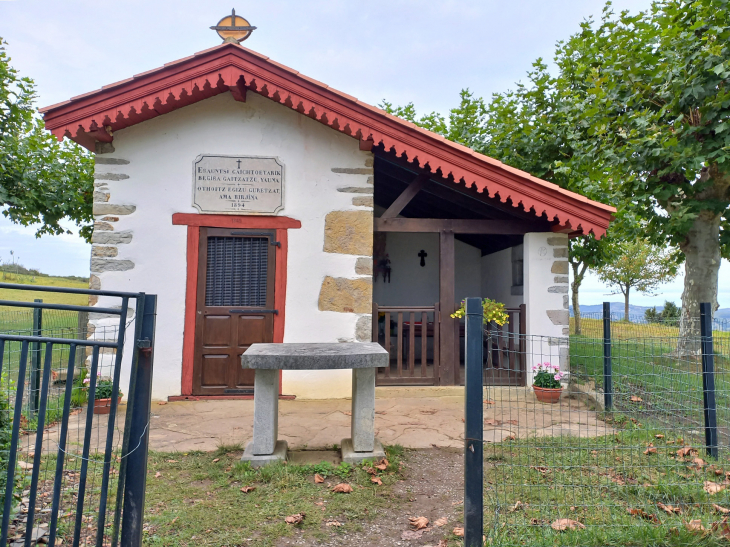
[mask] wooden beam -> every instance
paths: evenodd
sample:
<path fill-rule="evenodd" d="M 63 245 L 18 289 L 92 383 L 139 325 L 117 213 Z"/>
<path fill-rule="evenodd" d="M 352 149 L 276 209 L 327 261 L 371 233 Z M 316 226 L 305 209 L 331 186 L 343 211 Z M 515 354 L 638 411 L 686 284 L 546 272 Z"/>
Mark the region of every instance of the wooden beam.
<path fill-rule="evenodd" d="M 381 218 L 396 218 L 400 213 L 411 201 L 418 193 L 428 181 L 429 177 L 424 175 L 418 175 L 395 200 L 386 211 L 382 214 Z"/>
<path fill-rule="evenodd" d="M 455 311 L 455 245 L 453 232 L 440 232 L 439 243 L 439 289 L 440 299 L 439 352 L 439 362 L 438 381 L 439 385 L 455 385 L 455 367 L 459 365 L 455 362 L 457 358 L 455 354 L 455 336 L 454 319 L 449 316 Z"/>
<path fill-rule="evenodd" d="M 510 235 L 522 235 L 529 232 L 545 230 L 537 224 L 514 220 L 480 220 L 458 219 L 428 219 L 406 218 L 381 218 L 374 218 L 374 232 L 428 232 L 437 233 L 446 231 L 462 234 L 487 234 Z"/>

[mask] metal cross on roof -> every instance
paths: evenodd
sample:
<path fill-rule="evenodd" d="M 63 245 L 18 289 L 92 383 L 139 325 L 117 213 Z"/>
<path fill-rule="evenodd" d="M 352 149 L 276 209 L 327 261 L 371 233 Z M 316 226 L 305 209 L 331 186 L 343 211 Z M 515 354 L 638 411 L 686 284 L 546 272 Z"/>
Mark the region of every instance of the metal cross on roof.
<path fill-rule="evenodd" d="M 231 15 L 223 18 L 219 21 L 217 25 L 209 27 L 213 30 L 216 30 L 219 36 L 226 42 L 230 42 L 237 43 L 246 40 L 257 27 L 253 26 L 245 19 L 235 14 L 235 9 L 232 9 Z"/>

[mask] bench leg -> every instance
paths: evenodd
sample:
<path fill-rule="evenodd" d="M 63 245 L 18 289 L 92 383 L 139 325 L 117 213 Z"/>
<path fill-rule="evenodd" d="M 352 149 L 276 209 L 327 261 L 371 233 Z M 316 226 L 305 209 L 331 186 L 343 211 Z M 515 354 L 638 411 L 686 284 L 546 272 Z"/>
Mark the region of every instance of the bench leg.
<path fill-rule="evenodd" d="M 374 430 L 375 396 L 375 382 L 376 368 L 355 368 L 352 375 L 352 395 L 351 432 L 354 451 L 359 452 L 373 452 L 375 443 Z"/>
<path fill-rule="evenodd" d="M 258 369 L 255 374 L 254 387 L 254 409 L 253 448 L 253 455 L 266 455 L 273 454 L 276 447 L 278 432 L 278 407 L 279 385 L 279 370 L 272 370 Z"/>

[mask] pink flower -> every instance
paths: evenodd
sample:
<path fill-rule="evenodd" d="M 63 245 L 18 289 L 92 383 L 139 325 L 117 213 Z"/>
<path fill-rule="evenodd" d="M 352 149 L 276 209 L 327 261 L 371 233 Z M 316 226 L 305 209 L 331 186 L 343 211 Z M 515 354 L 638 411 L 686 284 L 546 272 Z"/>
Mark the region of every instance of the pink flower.
<path fill-rule="evenodd" d="M 558 373 L 554 375 L 554 379 L 557 381 L 558 381 L 562 378 L 561 377 L 560 373 Z"/>
<path fill-rule="evenodd" d="M 90 383 L 90 379 L 88 378 L 87 378 L 83 380 L 83 383 L 86 384 Z"/>

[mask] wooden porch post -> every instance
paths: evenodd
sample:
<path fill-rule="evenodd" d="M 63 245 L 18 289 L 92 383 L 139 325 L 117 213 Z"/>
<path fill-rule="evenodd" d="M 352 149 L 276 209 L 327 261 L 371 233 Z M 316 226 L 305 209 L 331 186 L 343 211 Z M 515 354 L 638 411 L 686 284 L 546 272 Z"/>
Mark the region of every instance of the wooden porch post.
<path fill-rule="evenodd" d="M 441 321 L 439 331 L 440 336 L 439 345 L 440 360 L 439 373 L 439 385 L 455 385 L 455 369 L 458 365 L 455 354 L 455 334 L 453 326 L 454 320 L 450 316 L 455 310 L 455 250 L 454 235 L 453 231 L 441 230 L 439 234 L 439 273 L 440 295 L 440 315 Z"/>

